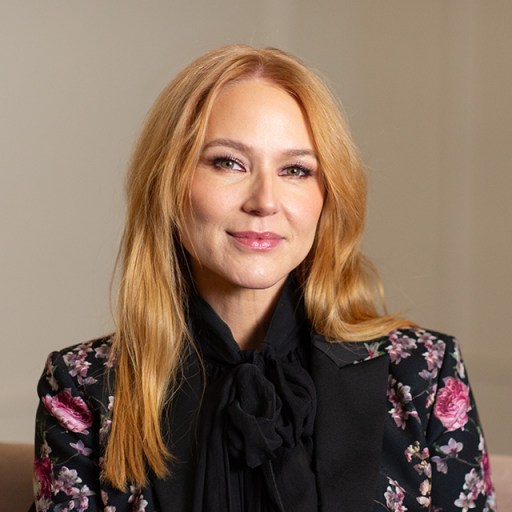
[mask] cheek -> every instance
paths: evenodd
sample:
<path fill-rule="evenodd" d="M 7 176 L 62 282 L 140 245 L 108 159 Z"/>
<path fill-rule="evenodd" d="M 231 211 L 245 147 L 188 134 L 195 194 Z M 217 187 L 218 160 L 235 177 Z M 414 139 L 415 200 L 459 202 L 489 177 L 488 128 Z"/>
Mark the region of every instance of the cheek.
<path fill-rule="evenodd" d="M 224 216 L 227 206 L 226 195 L 215 189 L 215 184 L 203 179 L 193 183 L 191 191 L 191 205 L 190 212 L 194 224 L 202 229 L 208 228 L 209 225 L 213 225 L 221 221 Z"/>
<path fill-rule="evenodd" d="M 322 211 L 324 202 L 322 193 L 318 189 L 315 194 L 311 194 L 299 203 L 295 209 L 294 216 L 297 227 L 303 232 L 314 236 Z"/>
<path fill-rule="evenodd" d="M 210 223 L 213 211 L 209 206 L 209 202 L 196 193 L 192 193 L 191 196 L 191 204 L 186 214 L 186 223 L 189 230 L 193 230 L 190 236 L 195 236 L 198 231 L 202 231 L 206 225 Z"/>
<path fill-rule="evenodd" d="M 183 231 L 180 237 L 182 243 L 185 249 L 191 254 L 195 254 L 205 234 L 205 225 L 208 224 L 205 220 L 203 209 L 195 207 L 192 201 L 192 205 L 188 207 L 184 214 L 183 221 Z"/>
<path fill-rule="evenodd" d="M 215 208 L 215 204 L 211 202 L 206 201 L 202 204 L 192 209 L 190 221 L 190 225 L 194 227 L 197 237 L 197 233 L 201 233 L 205 234 L 213 229 L 217 228 L 222 222 L 222 213 L 219 208 Z"/>

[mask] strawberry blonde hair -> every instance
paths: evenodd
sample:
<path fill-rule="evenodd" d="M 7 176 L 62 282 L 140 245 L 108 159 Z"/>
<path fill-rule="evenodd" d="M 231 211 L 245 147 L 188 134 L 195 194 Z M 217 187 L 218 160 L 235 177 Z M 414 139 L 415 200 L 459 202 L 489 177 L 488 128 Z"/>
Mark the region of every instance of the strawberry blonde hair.
<path fill-rule="evenodd" d="M 325 192 L 324 204 L 311 252 L 295 271 L 303 291 L 307 316 L 316 331 L 331 340 L 366 340 L 380 336 L 408 323 L 384 312 L 380 282 L 372 267 L 360 253 L 359 246 L 364 224 L 366 200 L 366 180 L 356 148 L 341 114 L 341 109 L 323 81 L 300 61 L 286 53 L 273 48 L 257 49 L 241 45 L 231 45 L 210 52 L 198 58 L 178 74 L 162 92 L 151 109 L 133 155 L 127 181 L 127 218 L 119 256 L 120 283 L 117 300 L 117 325 L 113 340 L 113 356 L 117 360 L 115 374 L 115 395 L 112 426 L 106 448 L 102 477 L 117 489 L 125 489 L 128 483 L 142 486 L 147 484 L 147 471 L 151 470 L 159 477 L 167 476 L 170 458 L 161 429 L 161 418 L 164 407 L 177 390 L 184 358 L 191 346 L 186 321 L 189 274 L 183 249 L 179 241 L 188 204 L 191 178 L 201 153 L 207 124 L 213 103 L 224 86 L 235 81 L 260 78 L 273 82 L 293 96 L 303 110 L 310 127 L 319 161 Z"/>

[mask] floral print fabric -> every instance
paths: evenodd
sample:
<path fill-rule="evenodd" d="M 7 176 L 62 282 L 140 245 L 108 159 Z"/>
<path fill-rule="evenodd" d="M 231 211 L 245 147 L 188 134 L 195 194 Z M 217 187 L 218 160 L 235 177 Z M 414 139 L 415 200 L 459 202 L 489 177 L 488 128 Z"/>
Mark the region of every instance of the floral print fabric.
<path fill-rule="evenodd" d="M 387 352 L 391 362 L 387 396 L 390 405 L 384 439 L 384 454 L 381 472 L 380 490 L 375 501 L 375 510 L 398 512 L 410 510 L 428 510 L 434 512 L 496 511 L 495 494 L 490 478 L 489 460 L 476 409 L 457 342 L 450 337 L 420 329 L 409 331 L 397 331 L 391 334 L 388 339 L 372 343 L 370 353 L 374 356 Z M 395 449 L 401 445 L 402 450 Z"/>
<path fill-rule="evenodd" d="M 490 477 L 489 460 L 464 364 L 454 338 L 421 329 L 394 331 L 389 336 L 364 344 L 365 359 L 389 357 L 388 400 L 379 478 L 372 512 L 387 511 L 398 512 L 427 510 L 433 512 L 496 512 L 495 496 Z M 144 489 L 131 488 L 125 493 L 112 489 L 100 480 L 103 448 L 109 431 L 113 401 L 113 375 L 115 367 L 109 358 L 110 340 L 101 339 L 51 354 L 39 383 L 38 392 L 41 399 L 36 418 L 36 455 L 34 467 L 34 510 L 60 512 L 74 511 L 135 512 L 153 512 L 166 510 L 158 505 L 151 486 Z"/>
<path fill-rule="evenodd" d="M 100 466 L 100 440 L 109 428 L 113 397 L 104 394 L 107 388 L 106 371 L 109 366 L 109 341 L 105 339 L 94 343 L 82 344 L 59 353 L 53 353 L 48 359 L 38 386 L 38 392 L 41 398 L 36 420 L 36 456 L 34 466 L 34 486 L 35 510 L 60 512 L 98 510 L 113 511 L 98 505 L 100 490 L 99 474 Z"/>

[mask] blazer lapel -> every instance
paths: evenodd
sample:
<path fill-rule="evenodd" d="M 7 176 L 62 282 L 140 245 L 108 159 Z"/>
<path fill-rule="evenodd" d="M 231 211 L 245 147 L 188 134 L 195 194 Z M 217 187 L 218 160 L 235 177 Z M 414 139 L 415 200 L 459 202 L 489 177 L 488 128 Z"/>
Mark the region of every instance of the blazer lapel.
<path fill-rule="evenodd" d="M 329 343 L 321 335 L 313 334 L 312 373 L 317 388 L 318 408 L 315 429 L 315 459 L 320 508 L 321 512 L 332 512 L 341 510 L 362 512 L 372 510 L 380 463 L 386 405 L 386 396 L 389 362 L 389 357 L 383 353 L 371 355 L 363 342 L 341 342 Z"/>

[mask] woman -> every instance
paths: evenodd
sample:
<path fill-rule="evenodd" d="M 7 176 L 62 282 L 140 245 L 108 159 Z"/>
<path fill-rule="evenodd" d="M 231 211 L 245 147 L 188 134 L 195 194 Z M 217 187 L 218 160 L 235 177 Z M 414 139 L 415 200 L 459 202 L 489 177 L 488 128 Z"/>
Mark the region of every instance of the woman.
<path fill-rule="evenodd" d="M 41 397 L 36 429 L 35 510 L 176 511 L 316 511 L 495 510 L 487 453 L 457 344 L 448 336 L 420 329 L 400 318 L 379 312 L 379 282 L 359 251 L 365 208 L 365 181 L 356 150 L 336 104 L 322 81 L 295 58 L 275 49 L 258 50 L 243 46 L 229 46 L 202 56 L 180 73 L 163 92 L 151 111 L 133 157 L 128 182 L 128 214 L 122 246 L 116 332 L 112 336 L 52 353 L 37 389 Z"/>

